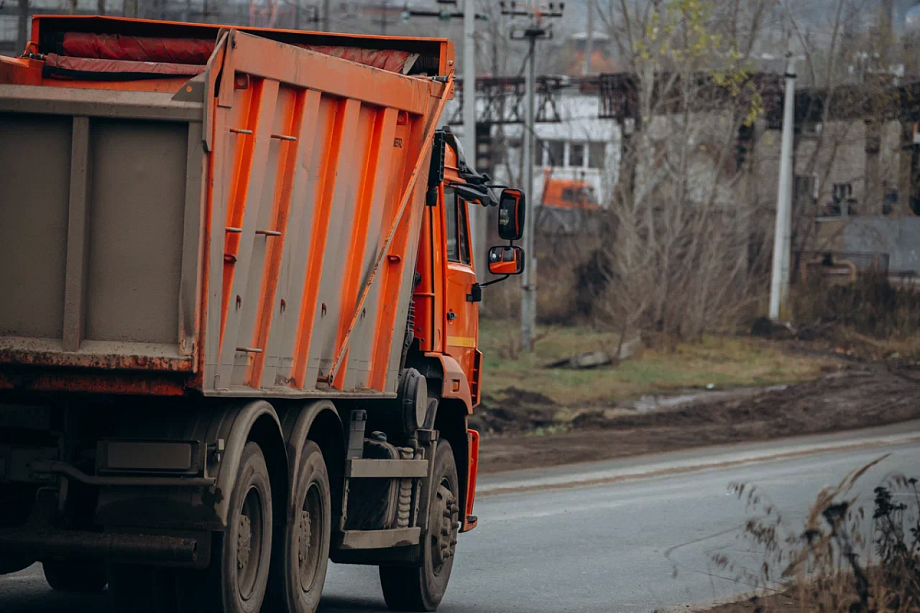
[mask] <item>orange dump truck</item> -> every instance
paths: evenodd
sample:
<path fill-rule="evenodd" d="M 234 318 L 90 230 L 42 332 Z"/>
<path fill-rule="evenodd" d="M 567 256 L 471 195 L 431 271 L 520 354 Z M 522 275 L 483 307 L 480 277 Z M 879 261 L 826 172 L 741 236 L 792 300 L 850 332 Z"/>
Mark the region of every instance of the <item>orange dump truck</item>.
<path fill-rule="evenodd" d="M 478 345 L 478 306 L 482 293 L 469 244 L 468 206 L 499 206 L 499 235 L 510 244 L 490 249 L 488 266 L 506 276 L 521 272 L 524 195 L 518 190 L 491 191 L 488 180 L 468 167 L 452 133 L 436 129 L 440 113 L 452 93 L 453 49 L 447 40 L 374 37 L 71 16 L 34 18 L 30 43 L 21 58 L 0 58 L 0 467 L 0 575 L 42 561 L 48 582 L 58 590 L 108 590 L 115 610 L 315 611 L 329 561 L 377 565 L 386 602 L 401 610 L 434 610 L 449 580 L 458 533 L 473 529 L 478 440 L 466 421 L 479 399 L 482 361 Z"/>

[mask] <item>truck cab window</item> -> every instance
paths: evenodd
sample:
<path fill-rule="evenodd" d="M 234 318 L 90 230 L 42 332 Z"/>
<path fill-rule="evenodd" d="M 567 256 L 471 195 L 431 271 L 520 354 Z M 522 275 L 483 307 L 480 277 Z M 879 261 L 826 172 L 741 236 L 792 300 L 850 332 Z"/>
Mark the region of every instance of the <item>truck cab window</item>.
<path fill-rule="evenodd" d="M 448 261 L 460 262 L 457 225 L 458 227 L 457 204 L 457 200 L 455 192 L 452 188 L 444 188 L 444 201 L 446 221 L 446 251 Z"/>
<path fill-rule="evenodd" d="M 460 199 L 456 200 L 458 223 L 458 238 L 460 257 L 460 262 L 466 265 L 471 265 L 469 238 L 468 231 L 467 210 L 469 206 L 467 202 Z"/>
<path fill-rule="evenodd" d="M 458 262 L 467 265 L 471 264 L 467 216 L 467 203 L 457 197 L 453 189 L 445 187 L 444 198 L 446 221 L 446 248 L 448 261 Z"/>

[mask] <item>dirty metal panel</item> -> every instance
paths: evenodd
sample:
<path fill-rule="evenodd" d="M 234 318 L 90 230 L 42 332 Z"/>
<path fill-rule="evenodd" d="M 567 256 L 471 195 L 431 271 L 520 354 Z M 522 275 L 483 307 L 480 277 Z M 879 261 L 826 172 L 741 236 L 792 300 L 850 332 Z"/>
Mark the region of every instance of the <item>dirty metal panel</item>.
<path fill-rule="evenodd" d="M 398 234 L 390 250 L 401 258 L 400 262 L 391 264 L 393 277 L 398 280 L 397 305 L 393 320 L 385 330 L 392 331 L 386 381 L 382 389 L 389 391 L 395 391 L 397 383 L 402 346 L 403 327 L 407 319 L 409 302 L 412 298 L 411 291 L 415 269 L 415 264 L 422 219 L 422 215 L 425 209 L 425 190 L 423 185 L 415 188 L 409 210 L 402 220 Z"/>
<path fill-rule="evenodd" d="M 276 80 L 254 81 L 246 91 L 252 95 L 251 110 L 246 124 L 234 129 L 244 143 L 237 172 L 220 180 L 230 180 L 233 186 L 225 217 L 224 240 L 225 248 L 223 301 L 225 311 L 220 353 L 220 363 L 217 373 L 221 387 L 231 384 L 235 364 L 246 366 L 254 353 L 250 347 L 252 322 L 245 320 L 243 302 L 257 301 L 261 278 L 250 279 L 251 267 L 259 276 L 265 249 L 256 250 L 255 246 L 260 237 L 257 233 L 263 220 L 262 210 L 271 204 L 262 202 L 263 184 L 275 169 L 269 165 L 269 153 L 271 149 L 271 132 L 277 107 L 279 84 Z M 250 280 L 257 290 L 251 292 Z"/>
<path fill-rule="evenodd" d="M 0 190 L 2 197 L 0 212 L 0 288 L 8 298 L 0 301 L 0 336 L 13 336 L 62 339 L 71 150 L 72 122 L 71 117 L 0 113 Z"/>
<path fill-rule="evenodd" d="M 419 543 L 421 529 L 417 527 L 411 528 L 401 528 L 385 530 L 355 531 L 346 531 L 341 534 L 339 548 L 346 550 L 356 550 L 377 549 L 415 545 Z"/>
<path fill-rule="evenodd" d="M 184 207 L 183 236 L 179 294 L 179 316 L 180 352 L 183 356 L 193 356 L 198 346 L 200 313 L 199 309 L 202 280 L 200 272 L 202 263 L 200 251 L 203 238 L 204 218 L 203 200 L 205 195 L 206 159 L 202 139 L 202 123 L 188 123 L 185 200 Z"/>
<path fill-rule="evenodd" d="M 0 112 L 101 117 L 128 119 L 147 119 L 161 121 L 199 121 L 203 112 L 199 102 L 177 102 L 172 100 L 172 94 L 131 91 L 84 89 L 0 84 Z"/>
<path fill-rule="evenodd" d="M 352 263 L 354 270 L 351 274 L 349 302 L 356 305 L 359 293 L 369 280 L 378 252 L 384 246 L 391 219 L 384 218 L 386 213 L 392 215 L 393 201 L 399 199 L 399 194 L 392 194 L 390 179 L 404 158 L 404 139 L 396 137 L 400 114 L 391 108 L 378 113 L 374 136 L 376 149 L 368 164 L 368 170 L 362 190 L 362 198 L 370 204 L 360 224 L 353 229 L 351 251 L 355 254 Z M 346 355 L 336 374 L 336 388 L 341 389 L 367 388 L 380 290 L 380 283 L 374 283 L 362 308 L 362 313 L 355 326 Z"/>
<path fill-rule="evenodd" d="M 410 292 L 401 290 L 415 259 L 416 243 L 408 250 L 407 236 L 394 241 L 398 271 L 387 289 L 375 274 L 382 256 L 411 172 L 422 155 L 422 144 L 445 86 L 423 79 L 413 79 L 356 66 L 298 50 L 292 55 L 281 45 L 236 33 L 240 45 L 228 47 L 222 70 L 234 70 L 233 88 L 222 88 L 206 124 L 213 118 L 212 188 L 208 210 L 210 242 L 207 266 L 205 392 L 210 395 L 302 397 L 325 396 L 376 397 L 392 395 L 370 385 L 375 354 L 378 364 L 391 360 L 391 347 L 380 348 L 378 325 L 384 300 L 392 301 L 385 318 L 391 330 L 401 312 L 400 336 L 404 327 Z M 423 200 L 413 195 L 402 225 L 413 224 Z M 394 366 L 380 365 L 383 383 Z M 334 364 L 336 378 L 328 377 Z"/>
<path fill-rule="evenodd" d="M 400 221 L 389 249 L 388 257 L 383 261 L 378 282 L 382 284 L 380 308 L 376 320 L 370 384 L 371 388 L 389 391 L 394 391 L 402 346 L 401 342 L 408 311 L 420 232 L 426 187 L 422 180 L 413 190 L 406 211 Z M 429 128 L 421 117 L 411 125 L 410 140 L 414 144 L 407 158 L 407 162 L 398 174 L 401 178 L 400 185 L 408 185 L 408 178 L 418 163 L 424 164 L 424 168 L 428 167 L 431 150 L 421 151 L 421 138 L 416 135 L 424 133 Z M 398 212 L 395 208 L 391 219 L 396 220 Z M 399 190 L 402 198 L 402 186 Z"/>
<path fill-rule="evenodd" d="M 310 382 L 326 375 L 336 354 L 339 326 L 343 318 L 350 318 L 354 312 L 354 304 L 344 306 L 342 291 L 348 263 L 353 255 L 349 249 L 351 231 L 360 206 L 364 204 L 359 202 L 360 184 L 366 165 L 373 125 L 373 111 L 362 107 L 358 101 L 348 100 L 343 114 L 342 144 L 339 154 L 334 190 L 332 197 L 329 230 L 318 299 L 321 307 L 315 318 L 309 362 L 305 377 L 305 386 L 314 387 Z"/>
<path fill-rule="evenodd" d="M 99 443 L 98 466 L 100 472 L 125 471 L 136 471 L 170 472 L 197 473 L 200 455 L 200 443 L 196 441 L 154 441 L 132 440 L 106 440 Z"/>
<path fill-rule="evenodd" d="M 87 267 L 86 339 L 94 340 L 178 344 L 178 308 L 185 200 L 188 124 L 101 119 L 92 121 L 91 140 L 90 234 Z"/>
<path fill-rule="evenodd" d="M 238 346 L 253 351 L 238 351 L 232 374 L 231 385 L 249 384 L 252 370 L 264 355 L 265 343 L 261 335 L 260 321 L 270 316 L 273 286 L 277 278 L 275 258 L 271 257 L 276 247 L 281 247 L 285 238 L 285 233 L 279 231 L 278 220 L 280 202 L 278 198 L 284 190 L 288 178 L 286 160 L 290 149 L 296 150 L 296 141 L 286 140 L 291 138 L 293 114 L 297 100 L 297 93 L 293 88 L 280 87 L 278 93 L 273 116 L 265 127 L 270 133 L 266 163 L 261 191 L 256 197 L 260 200 L 254 236 L 249 239 L 253 244 L 247 283 L 238 333 Z"/>
<path fill-rule="evenodd" d="M 428 104 L 430 85 L 425 80 L 367 67 L 351 62 L 288 45 L 283 45 L 234 30 L 235 69 L 252 75 L 319 90 L 328 94 L 350 99 L 376 106 L 393 108 L 416 114 L 424 113 Z"/>
<path fill-rule="evenodd" d="M 89 188 L 91 163 L 90 154 L 90 118 L 76 115 L 73 119 L 68 219 L 66 254 L 63 337 L 62 344 L 64 351 L 75 351 L 79 349 L 85 331 L 86 297 L 86 267 L 89 239 Z"/>
<path fill-rule="evenodd" d="M 276 297 L 280 278 L 285 242 L 289 239 L 288 226 L 296 170 L 301 149 L 298 144 L 298 138 L 301 132 L 307 98 L 307 91 L 283 86 L 279 93 L 279 103 L 271 138 L 277 140 L 277 160 L 273 180 L 265 185 L 263 197 L 269 204 L 263 208 L 267 211 L 264 237 L 265 253 L 257 307 L 253 313 L 254 323 L 251 345 L 261 351 L 254 355 L 243 375 L 245 385 L 260 389 L 265 362 L 271 325 L 276 313 Z"/>
<path fill-rule="evenodd" d="M 339 105 L 337 101 L 307 89 L 298 141 L 300 152 L 293 179 L 290 212 L 287 235 L 284 245 L 275 308 L 268 343 L 268 356 L 261 379 L 262 387 L 289 387 L 293 367 L 301 310 L 315 305 L 315 297 L 309 297 L 310 304 L 304 302 L 304 296 L 308 294 L 308 260 L 314 236 L 320 225 L 316 219 L 317 202 L 321 187 L 322 167 L 333 131 L 334 117 Z"/>

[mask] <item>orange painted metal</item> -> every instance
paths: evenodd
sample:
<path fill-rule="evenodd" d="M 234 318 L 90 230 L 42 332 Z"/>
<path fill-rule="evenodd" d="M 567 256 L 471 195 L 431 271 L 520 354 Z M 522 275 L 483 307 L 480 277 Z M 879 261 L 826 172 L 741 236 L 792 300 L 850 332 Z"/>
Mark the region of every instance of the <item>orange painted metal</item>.
<path fill-rule="evenodd" d="M 601 206 L 597 204 L 593 188 L 588 182 L 582 179 L 572 179 L 553 177 L 551 171 L 548 169 L 544 171 L 543 205 L 563 209 L 599 210 Z"/>
<path fill-rule="evenodd" d="M 342 359 L 347 349 L 350 337 L 384 256 L 388 253 L 389 249 L 401 226 L 401 221 L 415 189 L 416 184 L 423 171 L 428 167 L 428 156 L 419 157 L 413 169 L 400 201 L 398 211 L 388 233 L 385 241 L 377 256 L 369 277 L 364 287 L 354 315 L 341 342 L 340 349 L 330 369 L 330 379 L 335 376 L 336 368 Z M 422 146 L 422 150 L 429 149 L 434 137 L 436 122 L 432 121 L 428 125 Z M 435 113 L 434 118 L 440 116 L 448 99 L 448 95 L 442 95 Z M 450 76 L 445 87 L 448 92 L 453 82 L 452 76 Z M 402 263 L 402 257 L 390 261 L 394 264 Z"/>
<path fill-rule="evenodd" d="M 458 362 L 451 356 L 443 353 L 429 352 L 424 354 L 426 357 L 435 359 L 439 361 L 441 365 L 443 374 L 443 380 L 441 394 L 442 398 L 449 398 L 458 400 L 462 402 L 466 408 L 468 414 L 472 414 L 473 410 L 473 401 L 469 383 L 466 374 Z"/>
<path fill-rule="evenodd" d="M 283 158 L 278 161 L 284 168 L 284 172 L 278 178 L 279 186 L 275 189 L 279 195 L 272 216 L 272 227 L 280 234 L 277 239 L 268 242 L 268 253 L 266 257 L 266 270 L 264 275 L 256 330 L 252 344 L 263 351 L 255 356 L 247 381 L 249 387 L 260 388 L 264 366 L 269 334 L 271 327 L 282 261 L 284 241 L 286 237 L 293 190 L 293 180 L 302 147 L 296 143 L 301 139 L 308 140 L 319 102 L 320 95 L 307 89 L 296 93 L 293 105 L 284 122 L 289 125 L 288 134 L 297 136 L 295 141 L 286 141 L 281 146 Z"/>
<path fill-rule="evenodd" d="M 476 430 L 467 429 L 469 453 L 467 473 L 468 477 L 466 501 L 466 506 L 463 521 L 462 532 L 467 532 L 475 528 L 478 522 L 474 518 L 472 514 L 474 507 L 479 460 L 480 435 Z"/>

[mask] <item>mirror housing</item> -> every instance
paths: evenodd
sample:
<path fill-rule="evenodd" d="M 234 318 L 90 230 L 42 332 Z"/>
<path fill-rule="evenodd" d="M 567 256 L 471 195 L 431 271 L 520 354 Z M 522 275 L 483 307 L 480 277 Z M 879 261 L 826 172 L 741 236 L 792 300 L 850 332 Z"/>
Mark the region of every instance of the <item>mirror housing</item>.
<path fill-rule="evenodd" d="M 506 189 L 502 191 L 499 203 L 498 232 L 501 239 L 512 241 L 521 239 L 524 231 L 525 207 L 525 196 L 522 190 L 514 189 Z M 490 266 L 491 264 L 491 250 L 490 252 Z"/>
<path fill-rule="evenodd" d="M 488 255 L 488 264 L 489 272 L 494 275 L 517 275 L 522 273 L 524 269 L 524 252 L 520 247 L 514 246 L 497 246 L 490 248 Z"/>

